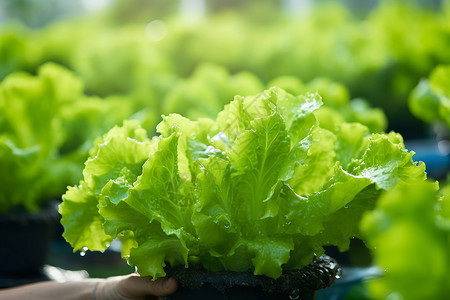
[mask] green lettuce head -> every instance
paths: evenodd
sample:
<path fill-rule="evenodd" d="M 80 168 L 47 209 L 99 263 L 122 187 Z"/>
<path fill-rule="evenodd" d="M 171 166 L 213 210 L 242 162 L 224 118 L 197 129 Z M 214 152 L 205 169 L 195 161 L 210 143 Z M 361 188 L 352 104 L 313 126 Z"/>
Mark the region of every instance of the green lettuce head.
<path fill-rule="evenodd" d="M 2 172 L 0 176 L 0 214 L 6 214 L 16 211 L 38 211 L 47 205 L 49 200 L 60 196 L 69 184 L 74 184 L 80 180 L 81 170 L 96 137 L 104 133 L 113 126 L 132 114 L 131 107 L 124 98 L 110 97 L 103 99 L 85 96 L 82 81 L 70 71 L 63 67 L 54 63 L 46 63 L 39 68 L 37 75 L 21 72 L 10 73 L 0 84 L 0 168 Z"/>
<path fill-rule="evenodd" d="M 322 128 L 314 113 L 323 103 L 317 94 L 295 97 L 280 89 L 272 88 L 257 95 L 245 97 L 237 96 L 218 115 L 216 120 L 204 119 L 193 121 L 176 114 L 166 115 L 157 127 L 158 135 L 150 139 L 137 122 L 127 121 L 120 127 L 115 127 L 97 140 L 83 171 L 84 178 L 78 186 L 70 187 L 64 195 L 60 211 L 65 229 L 64 236 L 76 250 L 91 250 L 104 251 L 115 238 L 122 240 L 122 255 L 142 275 L 149 275 L 155 278 L 166 275 L 163 267 L 181 265 L 186 267 L 198 265 L 213 271 L 227 270 L 240 271 L 252 270 L 255 274 L 278 278 L 283 270 L 301 268 L 313 260 L 314 254 L 322 255 L 324 245 L 336 245 L 342 250 L 347 249 L 351 238 L 360 236 L 358 225 L 363 213 L 372 209 L 382 190 L 389 190 L 398 182 L 419 182 L 425 179 L 425 166 L 412 161 L 412 153 L 405 150 L 401 136 L 395 133 L 371 135 L 366 127 L 358 123 L 340 123 L 335 133 Z"/>
<path fill-rule="evenodd" d="M 424 78 L 420 82 L 411 93 L 409 99 L 409 107 L 414 116 L 428 123 L 435 122 L 442 122 L 446 127 L 450 128 L 450 65 L 440 65 L 433 70 L 428 79 Z"/>
<path fill-rule="evenodd" d="M 446 299 L 450 291 L 450 276 L 448 272 L 450 265 L 450 246 L 449 242 L 450 234 L 450 186 L 445 186 L 438 190 L 438 184 L 431 182 L 425 181 L 418 184 L 401 183 L 392 190 L 383 194 L 379 200 L 376 209 L 365 214 L 361 223 L 361 228 L 366 238 L 367 243 L 373 250 L 376 265 L 384 270 L 383 276 L 368 282 L 368 288 L 373 299 Z M 419 283 L 412 288 L 411 282 Z"/>

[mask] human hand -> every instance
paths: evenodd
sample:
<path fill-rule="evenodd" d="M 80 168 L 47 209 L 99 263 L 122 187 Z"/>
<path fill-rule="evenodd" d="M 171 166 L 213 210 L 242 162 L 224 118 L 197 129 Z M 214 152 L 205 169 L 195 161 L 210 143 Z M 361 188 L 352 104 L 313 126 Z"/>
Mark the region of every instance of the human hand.
<path fill-rule="evenodd" d="M 167 296 L 175 292 L 177 288 L 177 283 L 175 279 L 171 278 L 160 278 L 155 281 L 150 277 L 142 277 L 135 274 L 130 275 L 110 277 L 97 283 L 93 292 L 93 299 L 98 300 L 133 300 L 156 299 L 163 299 L 164 296 Z"/>

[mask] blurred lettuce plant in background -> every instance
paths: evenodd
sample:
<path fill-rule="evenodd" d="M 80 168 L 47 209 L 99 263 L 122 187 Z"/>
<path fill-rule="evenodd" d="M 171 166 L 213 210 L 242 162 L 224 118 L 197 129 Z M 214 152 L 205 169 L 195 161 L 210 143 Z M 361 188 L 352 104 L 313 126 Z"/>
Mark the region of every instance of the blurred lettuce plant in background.
<path fill-rule="evenodd" d="M 54 61 L 71 69 L 83 80 L 87 92 L 103 96 L 118 94 L 148 95 L 149 108 L 161 107 L 165 97 L 174 86 L 173 78 L 189 78 L 202 63 L 212 63 L 225 67 L 231 75 L 241 72 L 249 72 L 258 77 L 264 86 L 279 76 L 294 76 L 307 83 L 318 77 L 326 77 L 347 87 L 352 98 L 366 99 L 372 106 L 381 107 L 387 115 L 389 128 L 402 133 L 407 138 L 423 137 L 426 133 L 425 125 L 412 116 L 407 109 L 407 100 L 410 90 L 437 65 L 450 63 L 448 21 L 450 13 L 449 0 L 435 5 L 406 1 L 387 1 L 371 2 L 363 14 L 352 11 L 352 2 L 320 1 L 307 7 L 292 9 L 288 14 L 284 8 L 289 1 L 280 2 L 270 1 L 263 5 L 256 1 L 222 4 L 216 1 L 204 1 L 204 13 L 193 20 L 184 15 L 178 0 L 160 6 L 158 1 L 114 1 L 104 9 L 81 15 L 73 13 L 70 19 L 57 19 L 41 27 L 30 29 L 4 26 L 1 37 L 5 54 L 0 61 L 5 66 L 3 76 L 12 71 L 25 70 L 34 73 L 40 64 L 47 61 Z"/>
<path fill-rule="evenodd" d="M 420 82 L 412 91 L 409 100 L 409 105 L 410 109 L 415 116 L 429 123 L 440 123 L 450 129 L 450 65 L 440 65 L 434 69 L 428 78 L 424 78 Z"/>
<path fill-rule="evenodd" d="M 84 96 L 82 83 L 71 71 L 52 63 L 43 64 L 36 76 L 23 72 L 9 74 L 0 84 L 0 114 L 1 150 L 0 161 L 1 169 L 7 171 L 2 173 L 0 211 L 7 214 L 11 209 L 24 208 L 30 211 L 36 211 L 52 197 L 58 198 L 68 184 L 77 180 L 81 173 L 82 165 L 93 142 L 93 139 L 131 114 L 131 108 L 115 97 L 103 99 Z"/>
<path fill-rule="evenodd" d="M 383 270 L 381 278 L 367 282 L 373 299 L 422 299 L 427 298 L 444 299 L 449 295 L 450 278 L 448 270 L 450 266 L 449 248 L 450 226 L 450 186 L 445 187 L 438 191 L 438 184 L 431 182 L 425 182 L 414 184 L 400 184 L 391 191 L 381 197 L 375 210 L 367 213 L 363 218 L 361 225 L 363 231 L 373 249 L 375 263 Z"/>

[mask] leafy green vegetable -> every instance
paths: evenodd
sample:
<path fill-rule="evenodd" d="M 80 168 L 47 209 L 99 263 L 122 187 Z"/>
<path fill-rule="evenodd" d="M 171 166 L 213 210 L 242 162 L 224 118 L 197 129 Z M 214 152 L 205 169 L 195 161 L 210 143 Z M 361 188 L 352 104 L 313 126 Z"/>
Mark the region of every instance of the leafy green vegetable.
<path fill-rule="evenodd" d="M 307 83 L 303 83 L 300 79 L 290 76 L 282 76 L 276 78 L 269 82 L 268 87 L 276 86 L 284 89 L 291 94 L 298 95 L 308 93 L 319 93 L 324 101 L 324 105 L 315 113 L 322 127 L 331 131 L 335 132 L 338 124 L 346 122 L 357 122 L 367 126 L 371 133 L 380 133 L 385 131 L 387 126 L 387 119 L 383 111 L 379 108 L 372 108 L 370 104 L 365 100 L 359 98 L 350 100 L 349 90 L 343 85 L 324 77 L 319 77 Z"/>
<path fill-rule="evenodd" d="M 244 95 L 257 93 L 263 89 L 263 85 L 256 76 L 248 72 L 240 72 L 232 75 L 225 67 L 209 63 L 204 63 L 199 65 L 187 79 L 181 81 L 172 89 L 168 91 L 162 104 L 161 112 L 164 114 L 175 113 L 182 114 L 187 117 L 194 120 L 203 117 L 214 118 L 221 109 L 237 94 Z"/>
<path fill-rule="evenodd" d="M 418 85 L 411 93 L 409 101 L 409 106 L 412 113 L 417 117 L 427 122 L 434 122 L 439 121 L 444 123 L 448 127 L 450 127 L 450 65 L 442 65 L 435 68 L 430 75 L 429 79 L 422 79 Z"/>
<path fill-rule="evenodd" d="M 32 44 L 29 40 L 30 36 L 29 31 L 23 26 L 15 23 L 7 25 L 3 24 L 0 30 L 0 80 L 3 80 L 6 75 L 18 70 L 27 70 L 36 64 L 36 52 L 31 50 Z"/>
<path fill-rule="evenodd" d="M 340 123 L 335 133 L 321 128 L 315 113 L 323 103 L 317 94 L 296 97 L 278 88 L 273 88 L 254 96 L 237 96 L 220 112 L 215 120 L 208 119 L 190 120 L 177 114 L 166 115 L 157 127 L 159 135 L 149 139 L 137 121 L 125 121 L 122 127 L 115 127 L 95 143 L 83 173 L 84 178 L 78 186 L 70 187 L 64 196 L 60 211 L 65 229 L 64 236 L 76 250 L 86 249 L 104 251 L 115 237 L 123 241 L 122 254 L 143 275 L 163 277 L 165 264 L 191 266 L 199 264 L 210 270 L 253 270 L 254 274 L 266 275 L 277 279 L 285 269 L 300 268 L 310 263 L 314 255 L 323 253 L 323 245 L 337 245 L 343 250 L 348 248 L 351 237 L 360 236 L 357 226 L 364 211 L 372 209 L 381 191 L 390 189 L 398 182 L 424 181 L 424 163 L 415 164 L 412 159 L 413 154 L 404 148 L 401 136 L 395 133 L 383 134 L 370 134 L 366 126 L 356 123 Z"/>
<path fill-rule="evenodd" d="M 391 191 L 386 193 L 381 197 L 375 210 L 367 213 L 362 220 L 361 227 L 369 243 L 373 248 L 376 264 L 385 270 L 382 277 L 373 281 L 369 282 L 369 289 L 374 299 L 420 299 L 428 298 L 439 299 L 444 299 L 449 295 L 450 278 L 448 271 L 450 264 L 449 252 L 450 248 L 449 240 L 450 234 L 450 217 L 448 209 L 450 204 L 450 190 L 448 186 L 437 193 L 437 185 L 431 182 L 421 182 L 423 183 L 409 184 L 401 183 Z"/>
<path fill-rule="evenodd" d="M 52 197 L 59 197 L 68 185 L 79 181 L 82 168 L 95 137 L 105 133 L 110 127 L 132 114 L 129 107 L 124 105 L 124 100 L 111 97 L 106 99 L 87 97 L 83 94 L 83 84 L 73 73 L 62 67 L 49 62 L 40 68 L 37 76 L 19 72 L 11 74 L 0 84 L 0 168 L 7 171 L 2 173 L 0 183 L 2 192 L 0 196 L 0 213 L 7 213 L 19 206 L 29 211 L 37 211 Z"/>
<path fill-rule="evenodd" d="M 24 73 L 15 73 L 7 77 L 2 83 L 0 89 L 0 109 L 1 149 L 0 164 L 2 170 L 9 170 L 3 173 L 1 182 L 0 213 L 7 213 L 13 206 L 22 204 L 29 210 L 37 210 L 46 197 L 50 197 L 53 190 L 46 190 L 45 186 L 53 187 L 50 183 L 51 162 L 56 155 L 55 150 L 63 140 L 62 124 L 57 112 L 65 105 L 80 96 L 82 87 L 79 81 L 69 72 L 61 69 L 54 65 L 49 64 L 41 68 L 37 77 Z"/>

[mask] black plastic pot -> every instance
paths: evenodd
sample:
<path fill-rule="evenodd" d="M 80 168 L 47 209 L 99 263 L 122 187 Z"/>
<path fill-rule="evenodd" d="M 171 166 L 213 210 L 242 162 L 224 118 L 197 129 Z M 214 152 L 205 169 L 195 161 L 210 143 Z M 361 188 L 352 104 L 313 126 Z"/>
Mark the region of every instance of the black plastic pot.
<path fill-rule="evenodd" d="M 169 268 L 166 270 L 167 276 L 175 278 L 179 282 L 179 287 L 176 293 L 171 296 L 171 299 L 177 300 L 196 299 L 222 299 L 233 300 L 242 299 L 249 300 L 258 299 L 262 300 L 269 299 L 293 299 L 310 300 L 315 299 L 317 291 L 332 285 L 336 277 L 340 273 L 340 268 L 335 260 L 327 256 L 323 256 L 304 268 L 299 270 L 289 270 L 284 272 L 279 278 L 275 279 L 264 276 L 256 276 L 251 273 L 225 272 L 213 273 L 203 269 L 187 268 Z"/>
<path fill-rule="evenodd" d="M 38 276 L 41 272 L 46 260 L 55 227 L 58 221 L 58 213 L 56 203 L 36 213 L 30 213 L 24 212 L 5 215 L 0 215 L 0 237 L 1 241 L 0 254 L 0 276 L 3 278 L 9 278 L 18 277 L 16 278 Z"/>

